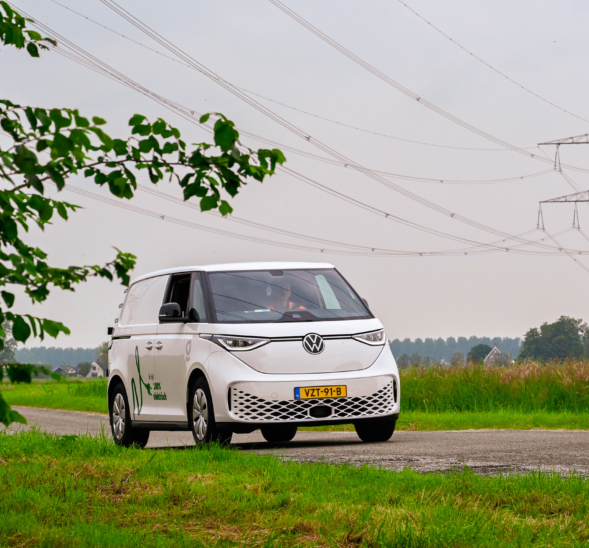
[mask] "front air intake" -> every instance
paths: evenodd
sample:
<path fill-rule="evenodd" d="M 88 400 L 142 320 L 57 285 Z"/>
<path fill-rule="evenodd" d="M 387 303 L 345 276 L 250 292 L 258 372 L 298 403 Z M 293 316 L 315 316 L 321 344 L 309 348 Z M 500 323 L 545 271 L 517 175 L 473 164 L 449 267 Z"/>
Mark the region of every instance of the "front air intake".
<path fill-rule="evenodd" d="M 332 415 L 332 408 L 326 405 L 317 405 L 319 406 L 312 407 L 309 411 L 309 415 L 314 418 L 326 418 Z"/>

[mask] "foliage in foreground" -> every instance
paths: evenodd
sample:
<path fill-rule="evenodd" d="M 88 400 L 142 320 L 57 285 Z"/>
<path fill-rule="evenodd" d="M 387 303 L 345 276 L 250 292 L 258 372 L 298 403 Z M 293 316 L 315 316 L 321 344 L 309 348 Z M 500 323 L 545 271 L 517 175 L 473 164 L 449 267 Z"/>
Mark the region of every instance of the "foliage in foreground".
<path fill-rule="evenodd" d="M 231 214 L 232 208 L 225 198 L 234 197 L 249 180 L 261 181 L 273 174 L 276 164 L 286 161 L 279 149 L 253 151 L 241 146 L 235 124 L 220 113 L 213 114 L 214 143 L 186 144 L 179 131 L 161 118 L 152 123 L 144 115 L 136 114 L 129 119 L 130 135 L 115 139 L 104 131 L 105 120 L 97 116 L 85 117 L 77 109 L 22 106 L 0 97 L 0 126 L 3 136 L 0 152 L 0 255 L 0 326 L 6 320 L 11 322 L 14 339 L 23 343 L 32 336 L 42 339 L 71 333 L 66 326 L 53 320 L 20 313 L 14 308 L 17 295 L 24 295 L 34 304 L 45 302 L 53 288 L 74 292 L 76 285 L 95 277 L 118 279 L 127 286 L 137 257 L 117 249 L 114 259 L 105 265 L 86 265 L 63 268 L 51 266 L 44 251 L 27 243 L 23 237 L 33 225 L 43 230 L 58 216 L 64 221 L 78 209 L 77 205 L 46 197 L 47 189 L 63 190 L 69 177 L 82 175 L 122 199 L 131 199 L 137 187 L 137 178 L 143 175 L 155 184 L 166 178 L 179 184 L 185 200 L 198 197 L 202 211 L 217 209 L 223 215 Z M 55 41 L 27 28 L 28 20 L 11 8 L 7 2 L 0 0 L 0 44 L 26 50 L 31 57 L 39 57 L 39 52 L 55 46 Z M 11 382 L 30 382 L 33 374 L 49 373 L 47 368 L 29 364 L 6 363 L 6 369 Z M 0 394 L 0 422 L 7 425 L 13 422 L 26 422 L 23 416 L 10 409 Z M 8 334 L 0 327 L 0 352 Z M 200 118 L 201 125 L 207 123 L 212 115 L 206 114 Z M 5 373 L 0 367 L 0 381 Z"/>
<path fill-rule="evenodd" d="M 30 433 L 0 436 L 0 546 L 30 545 L 55 546 L 206 546 L 215 545 L 280 546 L 351 545 L 405 547 L 488 546 L 577 546 L 589 539 L 589 485 L 586 479 L 575 475 L 565 478 L 555 474 L 532 473 L 522 476 L 479 477 L 468 470 L 449 474 L 419 474 L 412 471 L 392 472 L 372 468 L 299 463 L 219 448 L 151 451 L 119 448 L 103 439 Z"/>
<path fill-rule="evenodd" d="M 589 411 L 589 360 L 567 360 L 563 362 L 552 362 L 545 365 L 535 362 L 525 362 L 509 367 L 488 367 L 472 365 L 455 367 L 412 368 L 401 371 L 401 394 L 402 410 L 409 411 L 444 412 L 493 412 L 501 410 L 520 412 L 560 412 L 583 413 Z"/>

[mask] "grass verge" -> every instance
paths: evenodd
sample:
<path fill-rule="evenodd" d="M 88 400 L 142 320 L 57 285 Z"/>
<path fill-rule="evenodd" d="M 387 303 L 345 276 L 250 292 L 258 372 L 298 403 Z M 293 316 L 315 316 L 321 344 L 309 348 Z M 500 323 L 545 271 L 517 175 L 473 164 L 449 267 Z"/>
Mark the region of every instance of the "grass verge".
<path fill-rule="evenodd" d="M 101 438 L 47 435 L 35 431 L 14 435 L 0 434 L 0 546 L 133 546 L 154 547 L 181 546 L 386 546 L 390 547 L 527 546 L 577 546 L 589 540 L 589 481 L 579 476 L 533 473 L 520 476 L 480 477 L 467 470 L 448 474 L 419 474 L 410 470 L 392 472 L 371 468 L 289 462 L 217 447 L 180 450 L 150 450 L 122 449 Z"/>
<path fill-rule="evenodd" d="M 35 380 L 30 384 L 12 384 L 6 381 L 0 382 L 0 391 L 9 405 L 23 406 L 103 413 L 108 413 L 107 394 L 107 382 L 103 379 L 93 380 L 65 379 L 60 382 L 49 380 Z"/>

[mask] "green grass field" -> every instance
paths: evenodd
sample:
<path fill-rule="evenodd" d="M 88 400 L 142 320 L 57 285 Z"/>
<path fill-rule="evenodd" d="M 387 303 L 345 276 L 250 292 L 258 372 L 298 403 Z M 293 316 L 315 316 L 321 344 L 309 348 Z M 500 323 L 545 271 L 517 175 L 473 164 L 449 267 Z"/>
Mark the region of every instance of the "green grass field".
<path fill-rule="evenodd" d="M 458 367 L 446 368 L 414 368 L 401 370 L 402 398 L 401 416 L 397 428 L 401 430 L 523 429 L 576 429 L 589 430 L 589 362 L 572 362 L 544 365 L 529 363 L 507 368 Z M 106 384 L 105 379 L 87 380 L 70 379 L 62 382 L 48 381 L 35 381 L 31 384 L 12 385 L 5 382 L 0 384 L 0 389 L 9 404 L 103 413 L 107 413 Z M 322 430 L 354 430 L 352 425 L 337 427 L 326 427 Z"/>
<path fill-rule="evenodd" d="M 409 470 L 393 472 L 371 468 L 289 462 L 217 447 L 181 450 L 150 450 L 120 449 L 105 439 L 69 436 L 61 437 L 34 432 L 12 435 L 0 434 L 0 546 L 120 547 L 215 546 L 306 546 L 471 547 L 580 546 L 589 543 L 589 481 L 578 476 L 534 473 L 521 476 L 480 477 L 467 470 L 448 474 L 419 474 Z"/>

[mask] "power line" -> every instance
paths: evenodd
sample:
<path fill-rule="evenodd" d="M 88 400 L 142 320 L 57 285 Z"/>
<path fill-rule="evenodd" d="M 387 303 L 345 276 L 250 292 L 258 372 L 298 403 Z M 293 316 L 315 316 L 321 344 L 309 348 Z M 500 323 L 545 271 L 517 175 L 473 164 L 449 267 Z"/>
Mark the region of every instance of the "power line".
<path fill-rule="evenodd" d="M 51 31 L 62 42 L 80 52 L 84 57 L 81 63 L 92 69 L 104 74 L 113 79 L 131 87 L 163 105 L 164 107 L 174 111 L 174 103 L 140 86 L 128 78 L 92 56 L 74 44 L 68 41 L 41 23 L 37 23 L 43 32 Z M 508 240 L 520 241 L 522 246 L 529 245 L 538 245 L 536 242 L 523 239 L 519 236 L 514 236 L 503 233 L 504 242 Z M 421 228 L 438 235 L 443 235 L 445 234 L 426 227 Z M 195 124 L 194 118 L 186 117 L 185 113 L 180 111 L 179 114 Z M 449 235 L 444 236 L 454 239 L 471 242 L 471 240 L 467 240 Z M 482 247 L 489 247 L 493 245 L 477 242 L 473 242 Z M 74 60 L 77 60 L 76 55 L 67 52 L 67 56 Z M 420 226 L 408 221 L 403 221 L 411 225 Z M 502 250 L 509 251 L 510 248 L 501 247 Z M 546 247 L 544 244 L 539 247 Z M 65 53 L 62 49 L 61 53 Z M 549 250 L 552 247 L 548 246 Z"/>
<path fill-rule="evenodd" d="M 453 146 L 426 142 L 403 138 L 362 128 L 341 122 L 295 107 L 265 96 L 242 87 L 236 86 L 239 89 L 249 94 L 256 96 L 284 107 L 328 122 L 359 131 L 383 137 L 405 142 L 422 145 L 443 148 L 459 150 L 480 151 L 504 151 L 509 150 L 504 148 L 487 148 L 465 147 Z M 109 27 L 55 0 L 50 0 L 55 4 L 85 19 L 90 22 L 139 46 L 187 68 L 195 70 L 191 66 L 144 44 Z M 536 147 L 525 147 L 524 148 L 531 149 Z"/>
<path fill-rule="evenodd" d="M 495 184 L 519 181 L 552 172 L 550 170 L 544 171 L 528 175 L 496 179 L 464 180 L 437 178 L 428 178 L 412 176 L 373 169 L 369 171 L 399 179 L 425 183 L 454 185 L 487 184 Z M 459 147 L 416 141 L 370 131 L 333 120 L 293 107 L 243 88 L 235 86 L 245 92 L 294 110 L 330 122 L 361 131 L 406 142 L 445 148 L 478 151 L 504 151 L 509 150 L 504 148 L 498 149 L 463 147 Z M 123 38 L 184 67 L 195 71 L 193 67 L 112 29 L 111 28 L 84 15 L 55 0 L 50 0 L 55 4 Z M 317 155 L 274 141 L 243 130 L 241 133 L 259 141 L 277 146 L 289 151 L 315 160 L 324 162 L 344 168 L 348 166 L 332 159 Z M 536 147 L 526 147 L 530 149 Z"/>
<path fill-rule="evenodd" d="M 429 109 L 468 130 L 503 147 L 536 160 L 544 162 L 550 161 L 545 158 L 539 156 L 496 137 L 470 124 L 435 105 L 391 78 L 377 69 L 361 58 L 350 51 L 333 39 L 314 26 L 279 0 L 268 0 L 274 5 L 295 21 L 304 27 L 323 41 L 378 78 Z M 113 2 L 113 0 L 100 0 L 104 3 L 109 2 Z M 585 172 L 589 171 L 581 168 L 574 168 Z"/>
<path fill-rule="evenodd" d="M 421 15 L 402 0 L 398 0 L 402 5 L 435 30 L 458 47 L 478 61 L 499 75 L 528 93 L 557 109 L 585 122 L 589 122 L 589 120 L 573 113 L 559 106 L 529 89 L 511 78 L 491 65 L 457 42 L 452 38 Z"/>
<path fill-rule="evenodd" d="M 377 251 L 397 254 L 401 251 L 382 248 L 345 243 L 313 236 L 303 235 L 299 233 L 278 228 L 257 222 L 244 219 L 232 215 L 224 218 L 226 220 L 253 227 L 261 230 L 268 231 L 288 236 L 344 247 L 354 248 L 372 252 Z M 139 184 L 138 189 L 144 192 L 163 199 L 200 211 L 200 206 L 192 202 L 188 202 L 146 185 Z M 426 256 L 439 255 L 447 255 L 478 254 L 481 246 L 477 245 L 469 248 L 457 249 L 442 251 L 418 252 L 406 252 L 412 255 Z M 500 251 L 505 251 L 506 247 L 496 247 L 492 249 L 493 244 L 491 242 L 486 252 Z M 210 215 L 221 217 L 218 213 L 209 212 Z M 527 252 L 526 253 L 536 254 L 539 252 Z M 515 249 L 520 246 L 514 246 L 510 249 Z M 526 234 L 534 231 L 535 229 L 526 232 Z"/>
<path fill-rule="evenodd" d="M 409 198 L 441 214 L 465 224 L 496 235 L 502 237 L 513 237 L 506 233 L 473 220 L 436 204 L 397 185 L 370 171 L 313 137 L 267 108 L 244 93 L 209 69 L 159 34 L 112 0 L 99 0 L 105 5 L 147 35 L 186 62 L 191 64 L 204 75 L 255 108 L 260 112 L 301 138 L 307 141 L 337 159 L 348 164 L 359 172 Z M 529 153 L 502 141 L 498 140 L 498 144 L 509 147 L 530 157 L 535 157 Z M 278 0 L 269 0 L 276 4 Z"/>

